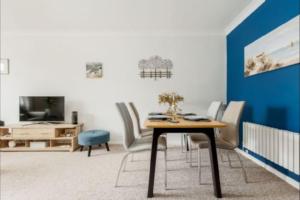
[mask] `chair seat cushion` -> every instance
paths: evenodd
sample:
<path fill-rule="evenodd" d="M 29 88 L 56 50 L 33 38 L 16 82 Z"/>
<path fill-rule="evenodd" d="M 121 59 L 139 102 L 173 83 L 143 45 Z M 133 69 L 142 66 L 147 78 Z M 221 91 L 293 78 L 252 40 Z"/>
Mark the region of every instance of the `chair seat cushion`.
<path fill-rule="evenodd" d="M 208 137 L 204 134 L 192 134 L 191 136 L 191 140 L 192 144 L 197 145 L 199 145 L 199 148 L 208 148 Z M 216 147 L 219 148 L 224 149 L 228 149 L 230 150 L 235 148 L 234 145 L 222 139 L 217 137 L 216 140 Z"/>
<path fill-rule="evenodd" d="M 110 140 L 110 134 L 108 131 L 102 130 L 90 130 L 88 131 L 84 131 L 79 134 L 78 141 L 79 144 L 84 146 L 91 145 L 96 145 L 106 143 Z"/>
<path fill-rule="evenodd" d="M 140 138 L 137 138 L 134 142 L 134 143 L 129 146 L 128 150 L 131 152 L 137 152 L 142 151 L 151 150 L 152 146 L 152 137 L 144 137 Z M 167 148 L 166 145 L 166 138 L 161 136 L 160 136 L 158 140 L 157 150 L 165 150 Z"/>
<path fill-rule="evenodd" d="M 143 129 L 142 128 L 141 137 L 143 137 L 152 136 L 153 134 L 153 130 Z"/>
<path fill-rule="evenodd" d="M 191 142 L 197 144 L 199 142 L 207 141 L 208 139 L 206 135 L 205 134 L 197 133 L 193 133 L 195 134 L 190 134 Z"/>
<path fill-rule="evenodd" d="M 153 129 L 151 128 L 143 128 L 142 130 L 141 128 L 141 133 L 148 132 L 153 132 Z"/>

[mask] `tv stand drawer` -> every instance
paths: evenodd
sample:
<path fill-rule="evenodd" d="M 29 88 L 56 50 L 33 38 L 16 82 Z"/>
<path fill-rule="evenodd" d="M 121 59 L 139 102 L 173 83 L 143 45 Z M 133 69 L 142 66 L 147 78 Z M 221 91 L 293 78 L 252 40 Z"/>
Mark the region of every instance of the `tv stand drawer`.
<path fill-rule="evenodd" d="M 47 129 L 41 128 L 35 129 L 25 128 L 27 129 L 21 128 L 15 128 L 13 129 L 12 130 L 12 134 L 13 138 L 17 138 L 20 139 L 25 138 L 23 139 L 38 138 L 54 138 L 55 136 L 55 130 L 53 129 Z"/>

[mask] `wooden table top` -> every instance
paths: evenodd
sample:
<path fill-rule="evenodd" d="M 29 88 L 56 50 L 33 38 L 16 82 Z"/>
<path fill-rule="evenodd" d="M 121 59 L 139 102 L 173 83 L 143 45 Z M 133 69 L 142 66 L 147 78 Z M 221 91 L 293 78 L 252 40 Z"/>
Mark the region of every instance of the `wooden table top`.
<path fill-rule="evenodd" d="M 226 124 L 221 122 L 212 120 L 210 121 L 190 121 L 182 119 L 178 119 L 179 123 L 174 123 L 166 121 L 160 121 L 146 120 L 144 124 L 145 127 L 150 128 L 219 128 L 226 127 Z"/>

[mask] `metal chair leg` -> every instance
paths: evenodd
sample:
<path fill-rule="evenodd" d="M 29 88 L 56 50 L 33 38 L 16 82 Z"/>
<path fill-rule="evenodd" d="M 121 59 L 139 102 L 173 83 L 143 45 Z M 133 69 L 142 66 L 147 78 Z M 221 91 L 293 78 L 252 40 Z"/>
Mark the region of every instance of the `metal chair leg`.
<path fill-rule="evenodd" d="M 122 168 L 124 164 L 124 161 L 128 159 L 127 158 L 130 153 L 126 153 L 128 154 L 124 155 L 123 159 L 122 159 L 120 167 L 118 171 L 117 178 L 115 183 L 115 187 L 118 187 L 118 183 L 121 171 Z"/>
<path fill-rule="evenodd" d="M 184 139 L 183 140 L 184 137 L 183 133 L 182 135 L 181 133 L 181 152 L 184 153 L 184 149 L 183 151 L 184 147 L 183 141 Z"/>
<path fill-rule="evenodd" d="M 225 160 L 224 159 L 223 155 L 224 157 L 224 153 L 221 149 L 217 149 L 219 150 L 219 154 L 222 162 L 228 162 Z"/>
<path fill-rule="evenodd" d="M 131 158 L 131 162 L 135 161 L 134 160 L 134 153 L 132 153 Z"/>
<path fill-rule="evenodd" d="M 183 134 L 181 134 L 181 149 L 182 153 L 186 153 L 186 160 L 187 158 L 187 151 L 189 151 L 189 148 L 187 140 L 187 134 L 185 133 Z"/>
<path fill-rule="evenodd" d="M 203 184 L 202 183 L 201 178 L 201 150 L 198 146 L 198 157 L 197 155 L 198 159 L 198 175 L 199 177 L 198 176 L 199 185 Z"/>
<path fill-rule="evenodd" d="M 186 163 L 189 163 L 188 156 L 188 152 L 186 150 L 185 155 L 185 159 Z"/>
<path fill-rule="evenodd" d="M 190 150 L 188 144 L 189 146 L 188 139 L 188 135 L 186 134 L 184 134 L 184 140 L 185 150 L 186 162 L 189 162 L 188 157 L 188 151 Z"/>
<path fill-rule="evenodd" d="M 165 186 L 165 189 L 167 189 L 167 150 L 165 150 L 164 153 L 165 169 L 165 184 L 164 182 Z"/>
<path fill-rule="evenodd" d="M 245 183 L 248 183 L 248 180 L 247 175 L 245 170 L 244 165 L 241 159 L 239 154 L 235 151 L 234 151 L 236 154 L 238 158 L 241 165 L 242 171 L 244 177 Z"/>
<path fill-rule="evenodd" d="M 227 152 L 227 156 L 230 168 L 233 168 L 230 157 L 229 152 L 228 150 Z"/>
<path fill-rule="evenodd" d="M 166 132 L 165 136 L 166 142 L 166 149 L 168 149 L 168 138 L 167 140 L 168 134 Z"/>
<path fill-rule="evenodd" d="M 189 157 L 190 167 L 192 167 L 193 159 L 192 152 L 193 148 L 192 147 L 192 143 L 190 137 L 191 136 L 188 136 L 189 140 Z"/>
<path fill-rule="evenodd" d="M 126 170 L 128 157 L 127 156 L 124 164 L 123 172 L 127 171 Z"/>

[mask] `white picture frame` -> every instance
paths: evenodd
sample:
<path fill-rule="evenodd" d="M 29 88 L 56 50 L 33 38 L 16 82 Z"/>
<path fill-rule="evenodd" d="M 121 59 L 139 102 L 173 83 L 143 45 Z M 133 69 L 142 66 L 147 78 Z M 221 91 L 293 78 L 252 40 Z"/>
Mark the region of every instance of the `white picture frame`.
<path fill-rule="evenodd" d="M 99 79 L 103 77 L 103 64 L 100 62 L 90 62 L 86 63 L 86 78 L 91 79 Z"/>
<path fill-rule="evenodd" d="M 299 25 L 300 21 L 298 15 L 260 38 L 246 46 L 244 50 L 244 76 L 246 77 L 270 71 L 287 67 L 296 64 L 300 63 L 299 50 Z"/>

